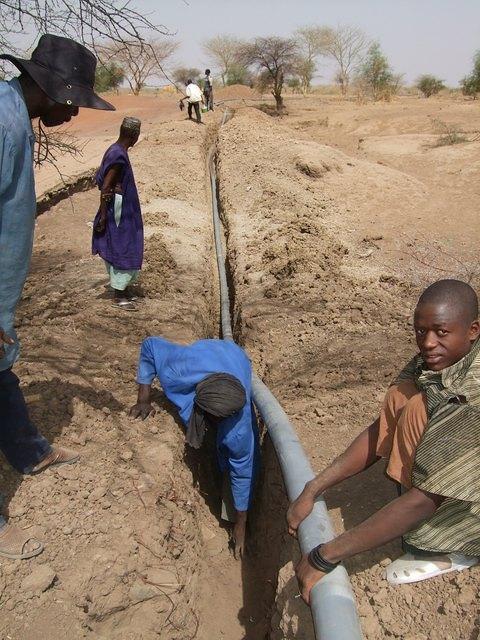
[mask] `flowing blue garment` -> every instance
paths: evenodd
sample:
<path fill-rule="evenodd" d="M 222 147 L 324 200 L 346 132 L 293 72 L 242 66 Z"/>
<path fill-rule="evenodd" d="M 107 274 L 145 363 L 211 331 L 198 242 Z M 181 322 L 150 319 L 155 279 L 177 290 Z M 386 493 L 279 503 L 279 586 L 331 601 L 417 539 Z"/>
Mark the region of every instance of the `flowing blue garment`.
<path fill-rule="evenodd" d="M 97 254 L 116 269 L 125 271 L 140 270 L 142 266 L 144 246 L 144 237 L 142 216 L 138 194 L 128 153 L 122 145 L 115 143 L 109 147 L 105 153 L 100 167 L 96 175 L 97 186 L 101 189 L 107 174 L 113 166 L 118 165 L 121 169 L 121 177 L 120 182 L 117 186 L 121 193 L 121 217 L 116 221 L 115 202 L 114 198 L 110 201 L 107 207 L 106 230 L 102 233 L 96 233 L 95 228 L 100 218 L 100 210 L 98 211 L 93 224 L 94 229 L 92 237 L 92 250 L 93 256 Z"/>
<path fill-rule="evenodd" d="M 138 384 L 151 384 L 154 378 L 158 379 L 167 398 L 177 407 L 182 422 L 187 425 L 193 409 L 196 385 L 207 376 L 216 373 L 227 373 L 236 377 L 245 389 L 247 401 L 241 411 L 218 424 L 216 441 L 218 461 L 221 470 L 229 472 L 235 508 L 239 511 L 248 511 L 252 497 L 254 481 L 258 466 L 259 450 L 257 423 L 251 399 L 251 363 L 244 351 L 236 343 L 215 339 L 201 340 L 189 345 L 179 345 L 159 337 L 151 337 L 144 340 L 141 347 L 137 378 Z"/>

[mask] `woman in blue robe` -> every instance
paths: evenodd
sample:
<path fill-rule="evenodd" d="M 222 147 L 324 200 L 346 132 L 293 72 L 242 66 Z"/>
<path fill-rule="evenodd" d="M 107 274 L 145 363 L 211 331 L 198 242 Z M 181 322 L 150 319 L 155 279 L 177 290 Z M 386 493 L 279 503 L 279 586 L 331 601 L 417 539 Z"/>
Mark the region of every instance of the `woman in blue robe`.
<path fill-rule="evenodd" d="M 157 377 L 166 396 L 177 408 L 181 419 L 187 430 L 187 441 L 194 447 L 200 447 L 205 421 L 216 428 L 216 449 L 220 470 L 229 476 L 236 515 L 236 521 L 233 532 L 237 557 L 243 553 L 247 512 L 251 503 L 259 453 L 257 424 L 251 397 L 251 363 L 244 351 L 233 342 L 213 339 L 200 340 L 188 345 L 179 345 L 159 337 L 151 337 L 144 340 L 141 347 L 137 378 L 139 386 L 137 403 L 132 407 L 130 415 L 144 419 L 155 411 L 150 403 L 151 384 Z"/>

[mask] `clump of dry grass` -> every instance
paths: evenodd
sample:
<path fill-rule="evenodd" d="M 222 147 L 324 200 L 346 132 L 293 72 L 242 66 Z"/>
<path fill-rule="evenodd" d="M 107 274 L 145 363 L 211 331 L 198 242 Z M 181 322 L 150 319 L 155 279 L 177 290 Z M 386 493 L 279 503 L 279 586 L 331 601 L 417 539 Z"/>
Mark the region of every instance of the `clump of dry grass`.
<path fill-rule="evenodd" d="M 431 145 L 433 148 L 458 144 L 468 141 L 465 135 L 460 131 L 458 127 L 440 120 L 434 120 L 435 125 L 440 134 L 436 141 Z"/>

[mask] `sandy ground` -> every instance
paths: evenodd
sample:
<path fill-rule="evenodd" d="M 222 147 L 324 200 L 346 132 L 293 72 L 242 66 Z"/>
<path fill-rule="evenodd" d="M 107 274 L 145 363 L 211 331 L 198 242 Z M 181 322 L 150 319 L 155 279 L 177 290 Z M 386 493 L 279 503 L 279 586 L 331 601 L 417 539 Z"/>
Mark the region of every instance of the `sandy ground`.
<path fill-rule="evenodd" d="M 184 452 L 182 431 L 159 393 L 157 397 L 158 415 L 144 423 L 133 423 L 125 414 L 135 395 L 134 375 L 139 343 L 145 335 L 158 334 L 181 341 L 218 334 L 218 311 L 204 155 L 215 135 L 219 114 L 207 114 L 203 128 L 184 121 L 173 98 L 119 96 L 117 114 L 85 112 L 72 124 L 81 139 L 89 140 L 83 164 L 63 163 L 62 173 L 73 175 L 95 166 L 127 113 L 144 119 L 143 139 L 131 153 L 146 224 L 146 263 L 142 278 L 144 298 L 137 313 L 122 314 L 110 304 L 102 263 L 89 255 L 90 226 L 99 198 L 95 190 L 75 196 L 39 218 L 32 269 L 18 319 L 24 349 L 17 368 L 34 418 L 48 438 L 82 450 L 82 463 L 65 471 L 49 471 L 38 478 L 21 479 L 2 463 L 8 514 L 13 520 L 39 534 L 48 546 L 38 560 L 0 564 L 0 637 L 22 640 L 77 638 L 133 640 L 213 638 L 244 639 L 314 638 L 307 610 L 297 598 L 290 562 L 296 550 L 284 529 L 285 500 L 273 454 L 265 442 L 263 482 L 250 523 L 250 557 L 241 565 L 229 556 L 227 531 L 219 525 L 217 492 L 205 457 Z M 323 467 L 375 416 L 386 385 L 412 351 L 410 316 L 418 292 L 425 283 L 446 275 L 476 278 L 476 256 L 479 143 L 474 141 L 480 122 L 477 104 L 463 101 L 402 99 L 390 104 L 364 105 L 322 97 L 288 99 L 288 115 L 280 120 L 246 107 L 250 94 L 232 103 L 236 115 L 220 132 L 218 147 L 219 186 L 228 239 L 228 254 L 234 290 L 235 333 L 294 421 L 315 469 Z M 477 639 L 479 570 L 394 589 L 382 579 L 382 567 L 401 552 L 397 542 L 348 562 L 366 640 L 392 637 L 407 640 Z M 379 467 L 329 493 L 327 500 L 338 531 L 354 525 L 395 495 Z M 435 148 L 439 118 L 468 132 L 468 142 Z M 59 181 L 48 167 L 37 172 L 38 193 L 49 190 Z"/>
<path fill-rule="evenodd" d="M 288 411 L 316 469 L 321 469 L 376 417 L 387 384 L 414 352 L 410 316 L 422 285 L 437 278 L 440 265 L 445 276 L 465 277 L 464 263 L 479 268 L 475 255 L 478 226 L 475 215 L 476 182 L 462 178 L 480 158 L 479 142 L 433 149 L 411 144 L 411 130 L 426 131 L 425 104 L 406 100 L 400 104 L 363 106 L 326 103 L 319 106 L 313 100 L 289 102 L 289 116 L 279 121 L 254 110 L 240 110 L 221 131 L 219 145 L 221 198 L 227 229 L 236 300 L 237 334 Z M 479 570 L 400 588 L 389 587 L 382 577 L 383 567 L 402 552 L 397 542 L 348 562 L 366 638 L 477 638 Z M 327 494 L 327 502 L 338 529 L 354 526 L 395 495 L 393 486 L 383 478 L 382 468 L 376 468 Z M 281 572 L 278 590 L 280 629 L 272 638 L 312 638 L 313 632 L 306 617 L 293 598 L 297 588 L 287 565 Z M 445 118 L 460 119 L 463 127 L 479 128 L 476 106 L 438 103 L 430 103 L 427 111 L 446 110 Z M 406 118 L 410 124 L 404 149 L 401 140 Z M 426 254 L 408 256 L 412 247 L 426 249 Z M 319 113 L 330 125 L 318 125 Z M 360 131 L 364 140 L 359 150 L 357 140 Z M 374 137 L 372 142 L 366 132 L 367 124 Z M 453 258 L 444 260 L 443 247 Z M 459 209 L 455 196 L 462 193 Z M 418 133 L 423 139 L 434 134 Z M 305 111 L 311 115 L 305 125 Z"/>

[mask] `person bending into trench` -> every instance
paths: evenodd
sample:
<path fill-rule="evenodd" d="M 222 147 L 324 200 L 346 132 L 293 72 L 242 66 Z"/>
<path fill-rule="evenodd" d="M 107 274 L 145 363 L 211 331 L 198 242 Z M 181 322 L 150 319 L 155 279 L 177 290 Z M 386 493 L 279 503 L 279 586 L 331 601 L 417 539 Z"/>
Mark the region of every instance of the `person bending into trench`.
<path fill-rule="evenodd" d="M 108 148 L 104 155 L 101 165 L 96 175 L 96 182 L 100 190 L 100 206 L 93 224 L 92 253 L 100 256 L 104 259 L 114 297 L 115 304 L 127 311 L 136 311 L 135 297 L 130 287 L 137 281 L 139 272 L 142 266 L 144 246 L 143 224 L 139 199 L 132 169 L 128 155 L 128 150 L 135 145 L 139 138 L 141 122 L 138 118 L 126 117 L 122 123 L 118 140 Z"/>
<path fill-rule="evenodd" d="M 192 110 L 195 109 L 196 121 L 199 124 L 201 124 L 201 104 L 203 100 L 203 94 L 200 88 L 192 79 L 188 79 L 186 85 L 186 95 L 180 100 L 180 104 L 183 109 L 183 102 L 187 99 L 188 109 L 188 117 L 191 121 L 193 119 L 192 114 Z"/>
<path fill-rule="evenodd" d="M 402 535 L 405 554 L 386 567 L 386 578 L 392 584 L 416 582 L 452 571 L 465 569 L 477 563 L 480 555 L 480 466 L 478 460 L 480 449 L 480 332 L 477 295 L 469 285 L 457 280 L 441 280 L 428 287 L 420 297 L 414 313 L 414 328 L 419 352 L 400 373 L 387 392 L 379 418 L 357 437 L 342 455 L 310 482 L 288 510 L 287 519 L 290 534 L 295 535 L 300 524 L 312 511 L 315 498 L 327 489 L 371 466 L 381 458 L 388 459 L 386 473 L 400 488 L 399 497 L 359 525 L 303 556 L 296 570 L 303 599 L 308 603 L 312 586 L 342 560 L 384 544 Z"/>
<path fill-rule="evenodd" d="M 157 378 L 166 396 L 177 408 L 181 419 L 186 428 L 186 441 L 192 447 L 199 448 L 202 444 L 207 426 L 215 429 L 218 464 L 224 475 L 230 482 L 234 511 L 233 518 L 228 514 L 229 508 L 224 482 L 224 510 L 221 516 L 227 519 L 235 519 L 232 535 L 235 548 L 235 558 L 241 557 L 244 551 L 247 514 L 252 498 L 254 483 L 259 461 L 258 430 L 251 395 L 251 363 L 244 351 L 236 343 L 216 339 L 200 340 L 188 345 L 179 345 L 159 337 L 150 337 L 143 341 L 140 352 L 137 380 L 139 386 L 137 403 L 130 410 L 130 416 L 144 418 L 155 413 L 150 401 L 152 381 Z"/>

